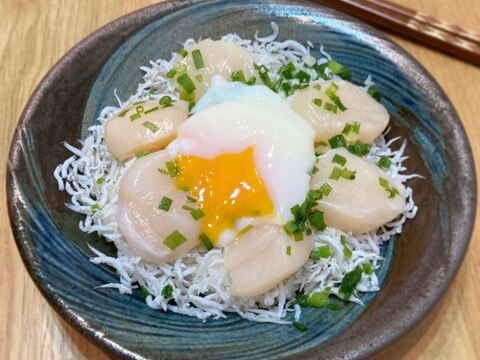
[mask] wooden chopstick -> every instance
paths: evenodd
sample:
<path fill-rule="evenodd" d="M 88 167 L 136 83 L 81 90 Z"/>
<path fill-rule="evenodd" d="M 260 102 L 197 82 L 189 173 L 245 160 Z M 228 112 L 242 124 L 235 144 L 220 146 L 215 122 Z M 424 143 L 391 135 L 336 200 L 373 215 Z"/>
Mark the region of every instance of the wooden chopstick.
<path fill-rule="evenodd" d="M 388 1 L 372 0 L 316 0 L 320 3 L 341 11 L 370 23 L 404 36 L 421 43 L 429 47 L 435 48 L 441 51 L 468 62 L 480 66 L 480 34 L 446 22 L 439 20 L 434 17 L 405 7 Z"/>

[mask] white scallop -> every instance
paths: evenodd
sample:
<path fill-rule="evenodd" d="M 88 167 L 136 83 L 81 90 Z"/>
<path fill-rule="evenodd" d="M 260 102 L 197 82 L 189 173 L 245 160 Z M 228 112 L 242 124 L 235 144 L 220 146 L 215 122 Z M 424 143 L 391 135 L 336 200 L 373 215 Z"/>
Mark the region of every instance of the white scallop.
<path fill-rule="evenodd" d="M 312 189 L 320 188 L 324 183 L 328 183 L 332 188 L 331 193 L 319 201 L 317 208 L 324 212 L 325 222 L 328 226 L 335 227 L 346 232 L 351 232 L 355 234 L 362 234 L 376 229 L 395 218 L 402 213 L 405 207 L 405 188 L 403 184 L 390 176 L 373 163 L 350 153 L 345 148 L 340 148 L 329 151 L 318 158 L 318 172 L 312 177 L 311 184 Z M 333 157 L 337 154 L 343 156 L 346 160 L 344 167 L 351 171 L 356 171 L 355 180 L 349 180 L 342 178 L 336 181 L 329 178 L 335 167 L 344 168 L 332 161 Z M 399 194 L 389 199 L 389 192 L 379 184 L 379 177 L 386 179 L 389 185 L 397 190 Z"/>
<path fill-rule="evenodd" d="M 362 88 L 342 79 L 335 79 L 326 81 L 320 80 L 313 83 L 306 88 L 295 92 L 292 96 L 288 98 L 291 108 L 311 124 L 315 130 L 315 141 L 325 141 L 338 134 L 343 130 L 346 124 L 356 122 L 360 123 L 360 129 L 359 140 L 370 143 L 384 131 L 389 121 L 389 116 L 385 107 L 375 100 Z M 325 109 L 325 103 L 333 101 L 326 95 L 325 91 L 334 82 L 338 87 L 336 94 L 348 110 L 342 111 L 338 109 L 336 113 Z M 321 99 L 323 105 L 319 106 L 312 101 L 315 99 Z M 321 89 L 319 90 L 313 87 L 320 85 Z"/>
<path fill-rule="evenodd" d="M 236 239 L 225 247 L 224 263 L 231 280 L 230 293 L 235 296 L 256 296 L 269 290 L 294 273 L 305 264 L 313 247 L 313 240 L 311 236 L 304 236 L 303 241 L 295 242 L 292 236 L 287 235 L 282 226 L 273 224 L 264 224 L 255 226 L 250 230 Z M 287 255 L 288 247 L 290 255 Z"/>
<path fill-rule="evenodd" d="M 219 75 L 229 80 L 233 72 L 242 70 L 247 80 L 252 76 L 256 77 L 258 83 L 259 79 L 258 74 L 253 65 L 254 63 L 253 59 L 249 52 L 239 45 L 223 41 L 216 41 L 209 39 L 205 39 L 189 46 L 185 49 L 189 54 L 184 58 L 179 54 L 174 61 L 174 68 L 180 68 L 185 66 L 187 74 L 190 76 L 196 87 L 195 94 L 196 99 L 199 99 L 207 90 L 210 86 L 211 79 L 215 75 Z M 200 69 L 196 69 L 192 55 L 193 50 L 199 50 L 204 62 L 204 67 Z M 197 77 L 201 76 L 201 82 Z"/>
<path fill-rule="evenodd" d="M 184 255 L 198 244 L 198 238 L 200 233 L 201 221 L 195 221 L 188 211 L 181 208 L 186 202 L 186 193 L 176 188 L 175 180 L 167 175 L 162 174 L 157 170 L 165 167 L 165 162 L 174 160 L 166 151 L 159 151 L 136 160 L 132 166 L 128 168 L 121 180 L 118 197 L 117 221 L 121 232 L 125 238 L 131 251 L 146 260 L 159 264 L 171 262 Z M 188 240 L 173 251 L 163 243 L 166 237 L 175 231 L 179 231 Z M 173 200 L 168 212 L 157 208 L 164 196 Z"/>
<path fill-rule="evenodd" d="M 121 161 L 125 160 L 134 156 L 138 151 L 155 151 L 163 148 L 175 138 L 178 126 L 188 118 L 188 106 L 186 102 L 182 101 L 173 102 L 173 106 L 162 108 L 158 101 L 146 101 L 133 106 L 122 116 L 117 116 L 108 121 L 105 128 L 105 140 L 110 153 Z M 158 128 L 157 130 L 145 127 L 147 121 Z"/>

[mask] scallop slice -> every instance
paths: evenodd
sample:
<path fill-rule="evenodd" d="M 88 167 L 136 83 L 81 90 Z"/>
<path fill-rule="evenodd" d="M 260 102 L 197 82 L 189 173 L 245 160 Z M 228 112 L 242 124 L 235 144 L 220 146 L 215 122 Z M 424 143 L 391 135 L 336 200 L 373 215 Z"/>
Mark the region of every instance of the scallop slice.
<path fill-rule="evenodd" d="M 186 102 L 182 101 L 174 101 L 172 106 L 164 107 L 157 101 L 137 102 L 126 111 L 108 121 L 105 128 L 105 140 L 108 148 L 115 158 L 122 161 L 134 156 L 137 152 L 142 151 L 148 152 L 158 150 L 163 148 L 167 145 L 175 138 L 178 127 L 188 118 L 188 106 Z"/>
<path fill-rule="evenodd" d="M 254 62 L 252 56 L 241 46 L 231 43 L 223 41 L 215 41 L 210 39 L 206 39 L 185 48 L 188 54 L 184 59 L 181 55 L 177 56 L 174 62 L 174 68 L 181 69 L 185 68 L 186 72 L 193 82 L 195 87 L 195 99 L 197 100 L 202 97 L 210 86 L 213 75 L 220 75 L 230 82 L 232 73 L 236 71 L 242 71 L 247 81 L 253 76 L 259 81 L 258 73 L 254 68 Z M 194 50 L 199 50 L 204 66 L 198 69 L 195 65 L 192 53 Z M 180 70 L 175 78 L 178 82 L 178 76 L 185 72 Z"/>
<path fill-rule="evenodd" d="M 329 151 L 318 158 L 318 171 L 311 180 L 311 188 L 315 189 L 320 188 L 323 184 L 328 183 L 332 189 L 330 193 L 318 202 L 318 209 L 324 212 L 325 223 L 329 226 L 335 227 L 347 232 L 351 232 L 355 234 L 362 234 L 378 228 L 384 224 L 394 219 L 404 211 L 406 199 L 405 188 L 403 184 L 390 176 L 377 166 L 365 159 L 349 153 L 346 149 L 340 148 Z M 340 177 L 338 180 L 331 179 L 334 168 L 355 171 L 355 179 L 351 180 Z M 342 158 L 346 160 L 344 166 L 338 165 L 338 161 L 342 162 Z M 383 179 L 383 187 L 379 182 Z M 332 161 L 336 155 L 336 162 Z M 386 185 L 391 191 L 387 190 Z"/>
<path fill-rule="evenodd" d="M 299 90 L 292 95 L 288 100 L 291 108 L 311 124 L 315 130 L 315 141 L 326 141 L 337 134 L 341 133 L 347 123 L 359 122 L 360 126 L 360 130 L 358 139 L 363 142 L 370 143 L 384 131 L 389 121 L 389 116 L 385 107 L 375 100 L 362 88 L 342 79 L 337 79 L 325 81 L 321 80 L 313 83 L 305 89 Z M 339 87 L 336 93 L 342 103 L 347 109 L 344 111 L 337 109 L 336 113 L 326 110 L 325 104 L 334 102 L 327 96 L 326 91 L 333 83 Z"/>
<path fill-rule="evenodd" d="M 131 251 L 145 260 L 159 264 L 172 262 L 184 255 L 193 248 L 199 244 L 198 240 L 200 232 L 201 220 L 195 221 L 189 212 L 181 208 L 186 204 L 186 197 L 187 193 L 176 188 L 175 180 L 167 175 L 162 174 L 157 170 L 165 168 L 165 163 L 174 159 L 165 151 L 159 151 L 136 160 L 132 166 L 127 169 L 120 182 L 118 198 L 117 221 L 121 232 L 125 238 Z M 173 250 L 164 244 L 164 240 L 175 231 L 180 232 L 187 240 Z M 170 208 L 167 212 L 158 207 L 164 196 L 172 200 Z"/>
<path fill-rule="evenodd" d="M 305 236 L 302 241 L 297 242 L 287 234 L 281 225 L 271 224 L 264 224 L 256 226 L 230 243 L 225 247 L 224 264 L 226 270 L 229 274 L 231 279 L 230 294 L 236 296 L 256 296 L 269 290 L 294 273 L 305 264 L 313 247 L 313 240 L 311 236 Z"/>

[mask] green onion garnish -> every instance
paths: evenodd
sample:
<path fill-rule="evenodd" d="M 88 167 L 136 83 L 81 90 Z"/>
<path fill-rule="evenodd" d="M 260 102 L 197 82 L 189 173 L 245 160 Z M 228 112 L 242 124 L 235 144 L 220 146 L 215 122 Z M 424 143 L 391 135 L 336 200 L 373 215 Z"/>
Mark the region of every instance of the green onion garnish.
<path fill-rule="evenodd" d="M 184 206 L 183 204 L 182 209 L 190 212 L 195 210 L 196 209 L 189 206 L 185 205 Z"/>
<path fill-rule="evenodd" d="M 346 243 L 346 237 L 343 235 L 340 236 L 340 241 L 342 245 L 345 245 Z"/>
<path fill-rule="evenodd" d="M 136 154 L 135 152 L 135 157 L 140 158 L 145 156 L 149 154 L 149 152 L 142 150 L 138 151 Z"/>
<path fill-rule="evenodd" d="M 343 169 L 335 166 L 331 173 L 329 177 L 329 179 L 334 180 L 336 181 L 340 179 L 343 173 Z"/>
<path fill-rule="evenodd" d="M 193 60 L 195 67 L 197 70 L 201 69 L 205 67 L 204 63 L 200 50 L 196 49 L 197 50 L 193 50 L 192 53 Z"/>
<path fill-rule="evenodd" d="M 320 190 L 323 196 L 328 196 L 332 190 L 332 188 L 328 183 L 325 183 L 320 187 L 319 191 Z"/>
<path fill-rule="evenodd" d="M 338 134 L 329 139 L 328 142 L 330 145 L 332 149 L 343 147 L 345 147 L 347 143 L 343 135 L 339 134 Z"/>
<path fill-rule="evenodd" d="M 299 70 L 295 76 L 295 78 L 299 80 L 301 84 L 302 83 L 308 83 L 310 80 L 310 75 L 304 71 L 303 70 Z"/>
<path fill-rule="evenodd" d="M 378 102 L 382 101 L 381 100 L 382 95 L 380 91 L 374 88 L 369 88 L 367 92 L 370 95 Z"/>
<path fill-rule="evenodd" d="M 329 245 L 325 245 L 318 248 L 318 250 L 319 254 L 321 258 L 328 258 L 332 256 L 333 254 L 331 249 Z"/>
<path fill-rule="evenodd" d="M 96 182 L 96 183 L 100 185 L 105 183 L 106 181 L 107 180 L 103 177 L 101 177 L 97 179 Z"/>
<path fill-rule="evenodd" d="M 286 250 L 286 254 L 287 256 L 291 256 L 291 246 L 287 246 Z"/>
<path fill-rule="evenodd" d="M 356 176 L 356 171 L 351 171 L 345 168 L 344 168 L 342 172 L 342 173 L 341 177 L 347 180 L 354 180 Z"/>
<path fill-rule="evenodd" d="M 381 156 L 379 160 L 378 165 L 382 168 L 386 170 L 390 168 L 392 163 L 392 162 L 390 158 L 386 156 Z"/>
<path fill-rule="evenodd" d="M 314 210 L 310 216 L 309 219 L 310 224 L 314 227 L 320 231 L 321 231 L 325 230 L 326 226 L 325 222 L 324 221 L 324 214 L 323 212 L 318 210 Z"/>
<path fill-rule="evenodd" d="M 158 208 L 167 212 L 168 212 L 170 208 L 172 203 L 172 199 L 171 199 L 167 197 L 163 196 L 162 200 L 161 201 L 158 206 Z"/>
<path fill-rule="evenodd" d="M 148 114 L 156 111 L 159 110 L 159 107 L 154 107 L 150 109 L 145 111 L 145 114 Z"/>
<path fill-rule="evenodd" d="M 180 75 L 177 79 L 177 81 L 179 84 L 187 93 L 188 94 L 192 93 L 196 88 L 194 83 L 188 74 L 185 73 L 185 74 Z"/>
<path fill-rule="evenodd" d="M 181 49 L 179 52 L 179 53 L 184 59 L 188 54 L 188 53 L 185 49 Z"/>
<path fill-rule="evenodd" d="M 319 84 L 317 84 L 313 86 L 313 88 L 319 91 L 321 91 L 321 85 Z"/>
<path fill-rule="evenodd" d="M 231 78 L 235 83 L 235 81 L 239 82 L 246 83 L 246 79 L 244 74 L 242 70 L 237 70 L 239 71 L 235 71 L 231 74 Z"/>
<path fill-rule="evenodd" d="M 173 293 L 174 289 L 171 284 L 168 284 L 164 286 L 162 290 L 162 295 L 164 298 L 165 299 L 169 299 L 173 297 Z"/>
<path fill-rule="evenodd" d="M 388 198 L 393 198 L 397 195 L 399 195 L 399 193 L 397 189 L 393 187 L 390 186 L 387 179 L 380 177 L 379 178 L 379 183 L 389 194 Z"/>
<path fill-rule="evenodd" d="M 357 141 L 356 143 L 348 145 L 347 148 L 348 151 L 353 154 L 358 156 L 362 156 L 366 155 L 370 152 L 370 148 L 369 145 L 364 143 L 360 141 Z"/>
<path fill-rule="evenodd" d="M 213 247 L 213 245 L 208 236 L 204 233 L 202 233 L 199 237 L 200 240 L 205 247 L 207 251 L 210 251 Z"/>
<path fill-rule="evenodd" d="M 333 303 L 329 305 L 328 308 L 333 311 L 339 311 L 341 309 L 341 305 L 338 303 Z"/>
<path fill-rule="evenodd" d="M 204 212 L 200 209 L 192 209 L 194 210 L 190 211 L 191 216 L 197 221 L 198 220 L 205 216 Z"/>
<path fill-rule="evenodd" d="M 355 134 L 359 134 L 360 130 L 360 128 L 361 124 L 355 121 L 354 121 L 352 125 L 352 132 L 357 133 Z"/>
<path fill-rule="evenodd" d="M 295 321 L 291 323 L 293 324 L 292 325 L 299 330 L 299 331 L 304 332 L 308 330 L 308 327 L 305 325 Z"/>
<path fill-rule="evenodd" d="M 146 127 L 148 129 L 152 132 L 154 133 L 158 131 L 159 129 L 160 128 L 153 123 L 149 121 L 146 121 L 142 123 L 142 126 Z"/>
<path fill-rule="evenodd" d="M 329 60 L 326 64 L 326 65 L 331 71 L 333 74 L 337 75 L 346 80 L 350 80 L 351 78 L 351 73 L 350 69 L 332 60 Z"/>
<path fill-rule="evenodd" d="M 336 93 L 339 87 L 334 83 L 332 82 L 328 88 L 325 91 L 326 94 L 338 108 L 340 111 L 344 111 L 348 109 L 345 107 Z M 335 112 L 337 111 L 333 109 L 333 107 L 331 111 Z"/>
<path fill-rule="evenodd" d="M 339 87 L 333 82 L 332 82 L 329 87 L 325 90 L 325 94 L 331 99 L 335 96 L 337 91 Z"/>
<path fill-rule="evenodd" d="M 336 163 L 342 166 L 344 166 L 347 160 L 346 159 L 346 158 L 341 155 L 337 154 L 335 154 L 332 160 L 332 163 Z"/>
<path fill-rule="evenodd" d="M 168 172 L 170 176 L 170 177 L 174 177 L 178 176 L 178 168 L 176 162 L 172 161 L 168 161 L 170 162 L 165 162 L 166 167 Z"/>
<path fill-rule="evenodd" d="M 149 296 L 151 295 L 148 289 L 145 287 L 141 285 L 140 285 L 139 289 L 141 294 L 145 299 Z"/>
<path fill-rule="evenodd" d="M 294 235 L 294 238 L 295 242 L 303 241 L 303 234 L 300 232 L 296 232 L 292 235 Z"/>
<path fill-rule="evenodd" d="M 196 102 L 194 101 L 190 101 L 188 105 L 188 111 L 191 112 L 193 108 L 196 104 Z"/>
<path fill-rule="evenodd" d="M 248 85 L 254 85 L 256 82 L 256 78 L 255 76 L 251 76 L 249 80 L 245 83 Z"/>
<path fill-rule="evenodd" d="M 253 225 L 251 224 L 249 224 L 238 232 L 238 236 L 240 236 L 244 234 L 253 228 Z"/>
<path fill-rule="evenodd" d="M 177 248 L 182 244 L 186 242 L 188 240 L 178 231 L 174 231 L 164 239 L 163 243 L 170 249 L 173 251 Z"/>
<path fill-rule="evenodd" d="M 320 170 L 315 166 L 312 168 L 311 174 L 314 175 Z"/>
<path fill-rule="evenodd" d="M 187 202 L 194 203 L 198 200 L 194 197 L 187 195 L 186 198 Z"/>
<path fill-rule="evenodd" d="M 339 292 L 343 294 L 344 299 L 347 300 L 350 298 L 359 282 L 360 282 L 362 274 L 362 271 L 360 267 L 357 267 L 356 269 L 352 271 L 347 273 L 342 280 L 339 290 Z"/>
<path fill-rule="evenodd" d="M 172 69 L 168 71 L 166 75 L 168 79 L 169 77 L 170 79 L 174 77 L 177 72 L 177 69 L 173 68 Z"/>
<path fill-rule="evenodd" d="M 284 226 L 284 228 L 287 233 L 287 234 L 291 235 L 298 230 L 298 226 L 296 225 L 294 221 L 288 221 Z"/>
<path fill-rule="evenodd" d="M 194 100 L 194 95 L 196 95 L 192 92 L 193 93 L 188 93 L 184 91 L 180 93 L 180 99 L 189 102 Z"/>
<path fill-rule="evenodd" d="M 337 106 L 331 103 L 327 102 L 325 102 L 324 107 L 325 110 L 330 111 L 334 113 L 337 113 Z"/>
<path fill-rule="evenodd" d="M 363 265 L 363 272 L 367 275 L 371 275 L 374 271 L 373 267 L 371 263 L 367 263 Z"/>
<path fill-rule="evenodd" d="M 172 98 L 169 96 L 164 96 L 159 100 L 159 104 L 163 106 L 163 107 L 167 107 L 172 106 Z"/>
<path fill-rule="evenodd" d="M 123 111 L 118 114 L 119 117 L 123 117 L 128 113 L 129 109 L 127 109 Z"/>
<path fill-rule="evenodd" d="M 94 203 L 96 204 L 91 205 L 91 209 L 92 213 L 93 214 L 97 211 L 101 209 L 100 205 L 98 203 Z"/>
<path fill-rule="evenodd" d="M 351 258 L 353 254 L 351 250 L 346 246 L 343 247 L 343 252 L 344 256 L 346 259 L 350 259 Z"/>
<path fill-rule="evenodd" d="M 274 85 L 268 73 L 268 69 L 265 65 L 261 65 L 259 66 L 255 64 L 254 65 L 255 69 L 258 70 L 259 74 L 260 77 L 265 86 L 269 87 L 272 90 L 276 92 L 275 86 Z"/>
<path fill-rule="evenodd" d="M 329 294 L 326 292 L 315 292 L 310 295 L 310 296 L 308 300 L 309 305 L 316 308 L 321 308 L 326 306 L 329 302 Z"/>
<path fill-rule="evenodd" d="M 317 106 L 322 106 L 323 100 L 320 98 L 315 98 L 311 101 Z"/>

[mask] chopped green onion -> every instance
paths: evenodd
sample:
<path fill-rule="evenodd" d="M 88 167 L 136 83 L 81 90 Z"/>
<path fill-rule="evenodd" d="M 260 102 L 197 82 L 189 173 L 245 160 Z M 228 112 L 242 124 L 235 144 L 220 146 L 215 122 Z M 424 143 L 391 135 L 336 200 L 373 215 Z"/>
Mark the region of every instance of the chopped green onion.
<path fill-rule="evenodd" d="M 371 263 L 367 263 L 363 265 L 363 272 L 367 275 L 371 275 L 374 271 L 373 267 Z"/>
<path fill-rule="evenodd" d="M 167 247 L 173 251 L 177 248 L 182 244 L 186 242 L 187 240 L 180 232 L 175 230 L 174 232 L 173 232 L 165 238 L 163 242 Z"/>
<path fill-rule="evenodd" d="M 127 109 L 123 111 L 118 114 L 119 117 L 123 117 L 128 113 L 129 109 Z"/>
<path fill-rule="evenodd" d="M 179 53 L 184 59 L 188 54 L 188 53 L 185 49 L 181 49 L 179 52 Z"/>
<path fill-rule="evenodd" d="M 381 100 L 382 95 L 380 91 L 374 88 L 369 88 L 367 92 L 370 95 L 378 102 L 382 101 Z"/>
<path fill-rule="evenodd" d="M 159 100 L 159 104 L 163 106 L 163 107 L 167 107 L 172 106 L 172 98 L 169 96 L 164 96 Z"/>
<path fill-rule="evenodd" d="M 357 133 L 355 134 L 359 134 L 360 130 L 360 128 L 361 124 L 355 121 L 354 121 L 352 125 L 352 132 Z"/>
<path fill-rule="evenodd" d="M 335 96 L 337 91 L 339 87 L 333 82 L 332 82 L 329 87 L 325 90 L 325 94 L 331 99 Z"/>
<path fill-rule="evenodd" d="M 334 113 L 337 113 L 337 106 L 331 103 L 327 102 L 325 102 L 324 107 L 325 110 L 330 111 Z"/>
<path fill-rule="evenodd" d="M 348 110 L 347 109 L 341 101 L 337 94 L 336 93 L 339 87 L 333 81 L 330 86 L 326 89 L 325 93 L 342 112 L 346 110 Z M 335 112 L 337 111 L 333 109 L 333 107 L 331 111 Z M 326 108 L 326 110 L 330 110 L 328 109 Z"/>
<path fill-rule="evenodd" d="M 269 87 L 272 90 L 276 92 L 275 86 L 274 85 L 268 73 L 268 69 L 265 65 L 261 65 L 259 66 L 255 64 L 254 65 L 255 69 L 258 70 L 259 74 L 260 77 L 265 86 Z"/>
<path fill-rule="evenodd" d="M 399 195 L 399 193 L 397 189 L 393 187 L 390 186 L 387 179 L 380 177 L 379 178 L 379 183 L 389 194 L 388 198 L 393 198 L 397 195 Z"/>
<path fill-rule="evenodd" d="M 298 230 L 298 226 L 296 225 L 294 221 L 288 221 L 284 226 L 284 228 L 287 233 L 287 234 L 291 235 L 297 231 Z"/>
<path fill-rule="evenodd" d="M 196 102 L 194 101 L 190 101 L 188 105 L 188 111 L 191 112 L 193 108 L 196 104 Z"/>
<path fill-rule="evenodd" d="M 351 250 L 346 246 L 343 247 L 343 252 L 344 256 L 346 259 L 350 259 L 351 258 L 353 254 Z"/>
<path fill-rule="evenodd" d="M 185 205 L 184 206 L 183 204 L 182 209 L 190 212 L 195 210 L 196 209 L 189 206 Z"/>
<path fill-rule="evenodd" d="M 256 82 L 256 78 L 255 76 L 251 76 L 249 80 L 245 83 L 248 85 L 254 85 Z"/>
<path fill-rule="evenodd" d="M 153 123 L 149 121 L 146 121 L 142 123 L 142 126 L 146 127 L 148 129 L 152 132 L 154 133 L 158 131 L 159 129 L 160 128 Z"/>
<path fill-rule="evenodd" d="M 187 202 L 194 203 L 198 200 L 194 197 L 187 195 L 186 198 Z"/>
<path fill-rule="evenodd" d="M 360 267 L 358 267 L 352 271 L 347 273 L 342 280 L 339 290 L 339 292 L 343 294 L 344 299 L 347 300 L 350 298 L 357 286 L 361 279 L 362 273 L 362 271 Z"/>
<path fill-rule="evenodd" d="M 170 208 L 173 201 L 173 200 L 167 197 L 163 196 L 161 201 L 158 206 L 158 208 L 167 212 L 168 212 Z"/>
<path fill-rule="evenodd" d="M 192 93 L 182 92 L 180 94 L 180 99 L 188 102 L 191 101 L 193 101 L 195 96 L 194 95 L 196 94 Z"/>
<path fill-rule="evenodd" d="M 320 231 L 321 231 L 325 230 L 326 226 L 325 222 L 324 221 L 324 214 L 322 211 L 318 210 L 314 210 L 309 219 L 311 225 Z"/>
<path fill-rule="evenodd" d="M 335 154 L 332 160 L 332 163 L 336 163 L 342 166 L 344 166 L 347 160 L 346 159 L 346 158 L 341 155 L 337 154 Z"/>
<path fill-rule="evenodd" d="M 136 102 L 133 103 L 134 106 L 146 103 L 146 101 L 138 101 Z"/>
<path fill-rule="evenodd" d="M 308 300 L 309 305 L 316 308 L 322 308 L 329 304 L 329 294 L 326 292 L 315 292 L 310 295 L 310 296 Z"/>
<path fill-rule="evenodd" d="M 172 161 L 167 161 L 169 162 L 165 162 L 166 167 L 168 172 L 170 176 L 170 177 L 174 177 L 178 176 L 179 172 L 178 173 L 178 168 L 176 162 Z"/>
<path fill-rule="evenodd" d="M 195 67 L 197 70 L 201 69 L 205 67 L 202 55 L 201 54 L 200 50 L 196 49 L 197 50 L 193 50 L 192 53 L 193 60 Z"/>
<path fill-rule="evenodd" d="M 287 256 L 291 256 L 291 246 L 287 246 L 286 250 L 286 254 Z"/>
<path fill-rule="evenodd" d="M 189 94 L 193 92 L 196 88 L 195 85 L 189 75 L 185 73 L 185 74 L 180 75 L 177 79 L 177 81 L 182 88 Z"/>
<path fill-rule="evenodd" d="M 145 114 L 148 114 L 156 111 L 159 110 L 159 107 L 154 107 L 150 109 L 146 111 L 145 110 Z"/>
<path fill-rule="evenodd" d="M 320 187 L 319 191 L 320 190 L 323 196 L 328 196 L 332 190 L 332 188 L 328 183 L 325 183 Z"/>
<path fill-rule="evenodd" d="M 94 203 L 96 204 L 91 205 L 91 209 L 92 213 L 94 213 L 102 208 L 100 206 L 98 203 Z"/>
<path fill-rule="evenodd" d="M 295 78 L 299 80 L 301 84 L 302 83 L 308 83 L 310 80 L 310 75 L 304 71 L 303 70 L 299 70 L 295 76 Z"/>
<path fill-rule="evenodd" d="M 202 233 L 199 237 L 200 240 L 205 247 L 207 251 L 210 251 L 213 247 L 213 245 L 208 236 L 204 233 Z"/>
<path fill-rule="evenodd" d="M 308 327 L 305 325 L 295 321 L 291 323 L 293 324 L 292 325 L 299 330 L 299 331 L 304 332 L 308 330 Z"/>
<path fill-rule="evenodd" d="M 231 78 L 235 83 L 235 81 L 245 83 L 247 82 L 244 74 L 242 70 L 237 70 L 239 71 L 235 71 L 231 74 Z"/>
<path fill-rule="evenodd" d="M 382 168 L 386 170 L 390 168 L 392 163 L 392 162 L 390 158 L 386 156 L 381 156 L 379 160 L 378 165 Z"/>
<path fill-rule="evenodd" d="M 370 147 L 366 144 L 362 142 L 358 141 L 354 144 L 351 144 L 347 146 L 347 150 L 351 153 L 358 156 L 362 156 L 367 155 L 370 151 Z"/>
<path fill-rule="evenodd" d="M 149 296 L 151 295 L 148 289 L 145 287 L 141 285 L 140 285 L 139 289 L 141 294 L 145 299 Z"/>
<path fill-rule="evenodd" d="M 97 179 L 96 182 L 96 183 L 100 185 L 105 183 L 106 181 L 107 180 L 103 177 L 101 177 Z"/>
<path fill-rule="evenodd" d="M 320 170 L 315 166 L 312 168 L 311 174 L 314 175 Z"/>
<path fill-rule="evenodd" d="M 168 71 L 166 75 L 168 79 L 169 77 L 170 79 L 174 77 L 177 72 L 177 69 L 173 68 L 172 69 Z"/>
<path fill-rule="evenodd" d="M 303 234 L 300 232 L 296 232 L 292 235 L 294 235 L 294 238 L 295 242 L 298 242 L 303 240 Z"/>
<path fill-rule="evenodd" d="M 251 224 L 249 224 L 238 232 L 238 236 L 240 236 L 244 234 L 253 228 L 253 225 Z"/>
<path fill-rule="evenodd" d="M 317 84 L 313 86 L 313 88 L 319 91 L 321 91 L 321 87 L 322 88 L 320 84 Z"/>
<path fill-rule="evenodd" d="M 204 212 L 200 209 L 195 209 L 191 211 L 190 212 L 191 216 L 197 221 L 198 220 L 205 216 Z"/>
<path fill-rule="evenodd" d="M 346 237 L 343 235 L 340 236 L 340 241 L 342 245 L 345 245 L 346 243 Z"/>
<path fill-rule="evenodd" d="M 332 60 L 329 60 L 326 64 L 326 65 L 331 71 L 333 74 L 337 75 L 346 80 L 350 80 L 351 78 L 351 73 L 350 69 Z"/>
<path fill-rule="evenodd" d="M 339 134 L 338 134 L 329 139 L 328 142 L 332 148 L 333 149 L 343 147 L 345 147 L 347 143 L 343 135 Z"/>
<path fill-rule="evenodd" d="M 341 177 L 347 180 L 354 180 L 356 176 L 356 171 L 351 171 L 345 168 L 344 168 L 342 172 L 342 173 Z"/>
<path fill-rule="evenodd" d="M 145 156 L 149 154 L 149 152 L 142 150 L 138 151 L 136 154 L 135 152 L 135 157 L 140 158 Z"/>
<path fill-rule="evenodd" d="M 307 307 L 309 306 L 308 301 L 308 294 L 304 294 L 298 293 L 300 294 L 297 294 L 294 301 L 292 301 L 291 305 L 293 306 L 298 304 L 299 305 L 302 307 Z"/>
<path fill-rule="evenodd" d="M 342 177 L 343 171 L 344 170 L 340 168 L 335 166 L 331 173 L 329 177 L 329 179 L 337 181 L 338 180 Z"/>
<path fill-rule="evenodd" d="M 173 297 L 173 293 L 174 289 L 171 284 L 168 284 L 164 286 L 162 290 L 162 295 L 164 298 L 165 299 L 169 299 Z"/>
<path fill-rule="evenodd" d="M 320 98 L 315 98 L 311 101 L 317 106 L 322 106 L 323 100 Z"/>
<path fill-rule="evenodd" d="M 322 246 L 317 249 L 321 258 L 328 258 L 332 256 L 333 254 L 333 253 L 329 245 L 325 245 L 323 246 Z"/>

